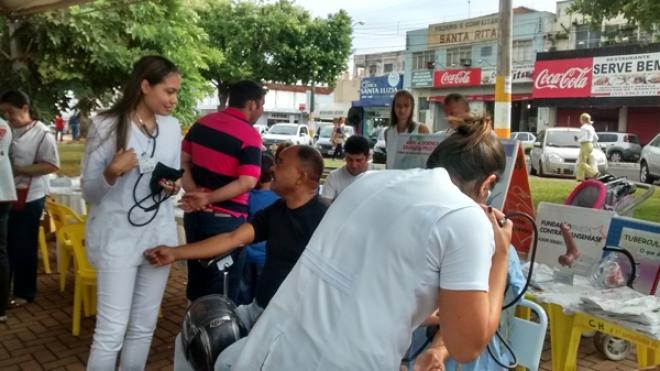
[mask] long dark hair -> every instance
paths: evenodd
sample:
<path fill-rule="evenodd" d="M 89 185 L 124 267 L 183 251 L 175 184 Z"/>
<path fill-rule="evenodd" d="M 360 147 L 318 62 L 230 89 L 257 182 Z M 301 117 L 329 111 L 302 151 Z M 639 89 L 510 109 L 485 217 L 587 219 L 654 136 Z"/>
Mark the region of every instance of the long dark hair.
<path fill-rule="evenodd" d="M 427 160 L 427 168 L 444 167 L 460 188 L 472 194 L 476 193 L 478 187 L 489 175 L 496 175 L 499 179 L 504 171 L 506 164 L 506 160 L 503 146 L 492 129 L 489 118 L 479 117 L 477 118 L 467 118 L 459 125 L 454 133 L 437 146 Z"/>
<path fill-rule="evenodd" d="M 0 98 L 0 103 L 5 103 L 10 105 L 18 109 L 22 109 L 24 106 L 27 106 L 31 119 L 37 119 L 34 111 L 32 106 L 30 97 L 24 92 L 19 90 L 11 90 L 2 94 Z"/>
<path fill-rule="evenodd" d="M 391 121 L 390 126 L 396 126 L 399 121 L 395 110 L 396 100 L 402 96 L 410 101 L 411 111 L 410 115 L 407 119 L 406 127 L 408 132 L 412 132 L 414 129 L 414 124 L 412 118 L 414 113 L 415 105 L 415 101 L 413 95 L 409 91 L 405 90 L 399 90 L 394 96 L 392 101 L 391 108 Z"/>
<path fill-rule="evenodd" d="M 152 86 L 160 83 L 169 75 L 173 73 L 179 74 L 177 66 L 169 60 L 161 56 L 153 55 L 141 57 L 134 65 L 131 73 L 123 89 L 121 97 L 111 108 L 101 113 L 103 115 L 112 117 L 116 117 L 116 123 L 114 128 L 116 137 L 116 146 L 117 150 L 123 148 L 127 145 L 130 121 L 128 117 L 129 113 L 136 109 L 143 97 L 141 85 L 145 79 Z"/>

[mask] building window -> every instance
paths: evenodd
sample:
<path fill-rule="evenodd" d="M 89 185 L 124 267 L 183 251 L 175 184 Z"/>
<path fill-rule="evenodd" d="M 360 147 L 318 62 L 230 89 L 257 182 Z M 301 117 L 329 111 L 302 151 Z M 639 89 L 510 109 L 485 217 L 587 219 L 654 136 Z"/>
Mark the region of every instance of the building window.
<path fill-rule="evenodd" d="M 576 49 L 590 48 L 599 46 L 600 44 L 601 34 L 600 30 L 593 30 L 589 24 L 576 25 Z"/>
<path fill-rule="evenodd" d="M 369 68 L 369 77 L 373 77 L 376 76 L 377 70 L 377 66 L 375 65 L 370 65 Z"/>
<path fill-rule="evenodd" d="M 427 97 L 418 97 L 418 107 L 420 111 L 427 110 L 431 107 L 430 106 L 429 101 Z"/>
<path fill-rule="evenodd" d="M 432 50 L 428 50 L 423 52 L 417 52 L 413 53 L 413 61 L 412 66 L 413 70 L 429 69 L 435 61 L 435 52 Z"/>
<path fill-rule="evenodd" d="M 472 49 L 471 46 L 459 47 L 447 49 L 447 53 L 446 64 L 447 67 L 454 67 L 461 66 L 464 64 L 460 62 L 462 61 L 471 60 L 472 56 Z"/>
<path fill-rule="evenodd" d="M 393 71 L 393 64 L 391 63 L 385 63 L 383 69 L 384 69 L 383 72 L 385 73 L 389 73 Z"/>
<path fill-rule="evenodd" d="M 492 56 L 493 52 L 493 47 L 491 46 L 484 46 L 486 47 L 482 47 L 480 53 L 481 57 L 488 57 Z"/>
<path fill-rule="evenodd" d="M 513 48 L 512 61 L 515 63 L 532 62 L 534 59 L 534 53 L 531 40 L 513 40 Z"/>

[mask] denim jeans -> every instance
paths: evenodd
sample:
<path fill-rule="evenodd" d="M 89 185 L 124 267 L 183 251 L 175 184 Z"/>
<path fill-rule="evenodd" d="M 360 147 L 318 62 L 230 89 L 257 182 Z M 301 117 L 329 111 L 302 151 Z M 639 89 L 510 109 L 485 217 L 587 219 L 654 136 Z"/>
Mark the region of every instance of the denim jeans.
<path fill-rule="evenodd" d="M 71 134 L 74 141 L 79 139 L 80 133 L 80 128 L 79 124 L 73 124 L 75 125 L 70 125 Z"/>
<path fill-rule="evenodd" d="M 205 212 L 196 212 L 184 214 L 184 226 L 188 243 L 200 241 L 222 233 L 232 232 L 246 221 L 241 217 L 227 217 L 217 216 L 213 213 Z M 216 266 L 208 267 L 203 263 L 197 260 L 189 260 L 187 264 L 188 268 L 188 280 L 186 292 L 187 298 L 192 301 L 202 296 L 213 294 L 223 294 L 224 274 Z M 234 264 L 229 268 L 228 277 L 228 285 L 229 289 L 227 295 L 232 301 L 236 302 L 240 289 L 240 284 L 245 258 L 240 259 L 240 249 L 231 253 Z"/>
<path fill-rule="evenodd" d="M 35 298 L 37 287 L 37 267 L 38 235 L 40 223 L 44 208 L 45 197 L 26 203 L 22 210 L 11 210 L 9 216 L 9 222 L 7 252 L 8 252 L 10 280 L 13 280 L 13 296 L 17 298 L 21 298 L 31 302 Z"/>
<path fill-rule="evenodd" d="M 0 202 L 0 317 L 5 315 L 5 313 L 9 298 L 10 279 L 9 272 L 9 265 L 7 253 L 7 243 L 8 221 L 11 204 L 7 202 Z"/>

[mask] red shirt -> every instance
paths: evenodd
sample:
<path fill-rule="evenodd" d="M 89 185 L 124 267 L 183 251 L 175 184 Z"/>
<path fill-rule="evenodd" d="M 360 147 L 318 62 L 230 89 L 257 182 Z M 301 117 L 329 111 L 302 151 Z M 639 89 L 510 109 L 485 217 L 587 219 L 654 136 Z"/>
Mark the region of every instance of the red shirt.
<path fill-rule="evenodd" d="M 64 129 L 64 119 L 61 117 L 56 117 L 54 121 L 55 127 L 57 131 L 63 131 Z"/>

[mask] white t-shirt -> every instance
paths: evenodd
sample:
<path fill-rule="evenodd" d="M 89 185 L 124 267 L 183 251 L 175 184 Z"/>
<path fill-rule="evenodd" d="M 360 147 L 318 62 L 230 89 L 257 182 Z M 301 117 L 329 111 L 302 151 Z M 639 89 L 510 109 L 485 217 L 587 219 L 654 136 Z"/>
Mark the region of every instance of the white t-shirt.
<path fill-rule="evenodd" d="M 38 163 L 47 163 L 59 168 L 60 164 L 56 140 L 53 135 L 49 133 L 46 125 L 36 120 L 35 122 L 24 127 L 18 128 L 12 128 L 12 143 L 10 151 L 13 163 L 18 166 L 26 166 Z M 48 192 L 48 183 L 47 176 L 40 176 L 32 177 L 31 184 L 29 176 L 15 176 L 14 181 L 17 187 L 29 185 L 29 189 L 26 202 L 30 202 L 44 197 Z"/>
<path fill-rule="evenodd" d="M 11 129 L 7 123 L 0 119 L 0 202 L 14 201 L 16 198 L 15 186 L 13 176 L 9 155 L 10 147 L 12 140 L 12 134 Z"/>
<path fill-rule="evenodd" d="M 483 210 L 455 187 L 444 169 L 423 169 L 370 172 L 360 177 L 329 208 L 298 262 L 289 274 L 249 335 L 244 349 L 232 369 L 244 371 L 259 370 L 397 370 L 411 340 L 411 334 L 437 307 L 438 289 L 487 291 L 494 244 L 492 227 Z"/>
<path fill-rule="evenodd" d="M 395 159 L 399 144 L 400 137 L 405 134 L 419 134 L 419 130 L 420 124 L 416 122 L 413 122 L 414 127 L 412 132 L 406 131 L 400 134 L 395 126 L 391 126 L 385 130 L 386 148 L 386 169 L 394 169 Z"/>
<path fill-rule="evenodd" d="M 177 232 L 173 203 L 171 199 L 162 203 L 154 221 L 142 227 L 130 225 L 127 213 L 135 203 L 133 196 L 133 188 L 141 173 L 136 168 L 120 177 L 111 187 L 102 174 L 116 152 L 116 139 L 113 129 L 115 119 L 97 115 L 92 121 L 87 141 L 85 158 L 81 183 L 84 198 L 92 205 L 87 221 L 86 232 L 86 251 L 90 262 L 97 268 L 133 267 L 145 263 L 143 256 L 144 250 L 159 245 L 173 246 L 177 244 Z M 178 120 L 170 116 L 157 116 L 158 132 L 154 157 L 155 161 L 176 169 L 180 169 L 181 131 Z M 146 135 L 132 123 L 126 149 L 134 149 L 138 157 L 145 151 L 149 156 L 155 141 Z M 152 173 L 146 173 L 140 180 L 136 193 L 137 199 L 141 200 L 151 193 L 149 185 Z M 144 222 L 154 214 L 137 209 L 132 213 L 134 222 Z M 150 200 L 143 203 L 146 208 L 154 203 Z"/>
<path fill-rule="evenodd" d="M 591 124 L 583 124 L 580 129 L 580 136 L 579 134 L 578 142 L 582 143 L 585 142 L 593 142 L 598 140 L 598 136 L 595 131 L 595 130 Z"/>
<path fill-rule="evenodd" d="M 328 199 L 333 200 L 347 187 L 355 181 L 360 176 L 365 173 L 361 173 L 356 176 L 353 175 L 347 170 L 346 165 L 330 172 L 323 185 L 321 196 Z M 373 165 L 369 163 L 366 171 L 373 170 Z"/>

